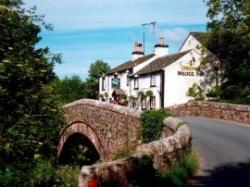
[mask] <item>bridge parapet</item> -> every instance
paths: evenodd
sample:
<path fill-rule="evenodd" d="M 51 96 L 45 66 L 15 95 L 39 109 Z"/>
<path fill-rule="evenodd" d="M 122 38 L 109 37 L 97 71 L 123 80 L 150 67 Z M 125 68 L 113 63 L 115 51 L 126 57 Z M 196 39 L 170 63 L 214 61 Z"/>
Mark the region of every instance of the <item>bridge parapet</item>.
<path fill-rule="evenodd" d="M 193 101 L 188 103 L 171 107 L 169 108 L 168 109 L 172 115 L 177 116 L 196 116 L 212 118 L 217 119 L 229 120 L 244 123 L 250 124 L 250 105 L 246 105 L 232 104 L 215 102 L 201 101 Z"/>
<path fill-rule="evenodd" d="M 153 157 L 153 167 L 158 171 L 164 170 L 168 166 L 174 165 L 186 152 L 190 150 L 191 142 L 191 131 L 188 125 L 184 122 L 178 119 L 171 117 L 166 118 L 164 122 L 166 127 L 161 139 L 151 142 L 147 144 L 142 144 L 137 147 L 135 151 L 131 156 L 121 159 L 109 162 L 99 164 L 95 164 L 91 166 L 82 166 L 81 173 L 79 179 L 79 187 L 87 187 L 92 182 L 100 185 L 101 186 L 111 186 L 111 184 L 115 184 L 118 186 L 133 186 L 131 182 L 136 179 L 132 177 L 138 176 L 138 173 L 143 177 L 146 168 L 141 168 L 140 162 L 147 156 Z"/>

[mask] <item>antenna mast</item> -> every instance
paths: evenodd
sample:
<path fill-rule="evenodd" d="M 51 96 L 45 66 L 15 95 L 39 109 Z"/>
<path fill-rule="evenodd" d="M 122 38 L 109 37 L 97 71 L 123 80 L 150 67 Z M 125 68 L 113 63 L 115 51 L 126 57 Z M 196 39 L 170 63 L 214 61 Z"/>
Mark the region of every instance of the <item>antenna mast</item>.
<path fill-rule="evenodd" d="M 157 22 L 155 21 L 151 22 L 145 23 L 142 24 L 143 30 L 143 51 L 145 54 L 145 49 L 146 42 L 145 39 L 146 41 L 145 37 L 146 39 L 145 28 L 147 26 L 152 26 L 153 30 L 153 36 L 155 36 L 155 29 Z"/>

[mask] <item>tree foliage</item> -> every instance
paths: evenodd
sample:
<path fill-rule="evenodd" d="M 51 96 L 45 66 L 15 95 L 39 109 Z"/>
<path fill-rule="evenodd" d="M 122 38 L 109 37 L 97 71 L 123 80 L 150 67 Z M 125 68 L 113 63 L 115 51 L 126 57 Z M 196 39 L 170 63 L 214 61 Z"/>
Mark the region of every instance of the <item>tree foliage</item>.
<path fill-rule="evenodd" d="M 250 0 L 205 0 L 208 6 L 208 11 L 207 15 L 209 19 L 208 28 L 210 35 L 208 42 L 208 48 L 217 56 L 221 63 L 222 77 L 222 91 L 221 96 L 227 99 L 234 99 L 233 97 L 237 95 L 240 102 L 250 103 L 250 87 L 249 89 L 250 81 L 250 13 Z M 238 93 L 230 96 L 226 93 L 227 87 L 233 87 L 231 86 L 237 87 Z M 239 98 L 244 99 L 241 101 Z"/>
<path fill-rule="evenodd" d="M 65 77 L 64 79 L 60 80 L 61 79 L 57 79 L 52 83 L 55 84 L 56 90 L 56 91 L 60 97 L 62 104 L 69 103 L 79 99 L 84 98 L 84 90 L 83 83 L 80 77 L 75 75 L 71 77 Z"/>
<path fill-rule="evenodd" d="M 0 180 L 0 186 L 8 185 L 6 183 L 13 185 L 27 185 L 27 179 L 31 169 L 36 165 L 36 158 L 41 158 L 53 161 L 56 155 L 56 147 L 60 124 L 63 124 L 63 118 L 58 105 L 58 99 L 54 87 L 50 85 L 51 81 L 56 77 L 53 71 L 54 64 L 60 61 L 60 57 L 51 55 L 49 48 L 36 48 L 36 44 L 40 41 L 39 35 L 41 27 L 44 23 L 39 16 L 34 15 L 34 9 L 27 11 L 19 8 L 21 1 L 17 0 L 0 0 L 1 7 L 7 7 L 6 11 L 0 11 L 0 110 L 0 178 L 5 178 L 9 175 L 9 181 Z"/>
<path fill-rule="evenodd" d="M 109 64 L 101 60 L 97 60 L 97 61 L 91 64 L 89 71 L 89 76 L 86 80 L 83 85 L 84 85 L 85 93 L 85 97 L 88 98 L 96 99 L 98 98 L 99 88 L 99 79 L 103 74 L 107 73 L 110 69 L 110 68 Z"/>

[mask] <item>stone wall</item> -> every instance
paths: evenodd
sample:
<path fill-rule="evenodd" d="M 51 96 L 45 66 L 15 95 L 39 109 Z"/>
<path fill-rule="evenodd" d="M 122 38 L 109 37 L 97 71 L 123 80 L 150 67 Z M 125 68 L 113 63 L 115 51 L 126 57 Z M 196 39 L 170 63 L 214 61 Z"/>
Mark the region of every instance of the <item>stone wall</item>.
<path fill-rule="evenodd" d="M 138 146 L 135 151 L 131 156 L 121 159 L 109 162 L 94 165 L 90 166 L 83 166 L 79 178 L 79 187 L 87 187 L 91 184 L 95 184 L 103 187 L 107 186 L 111 186 L 115 184 L 117 186 L 133 186 L 131 182 L 135 180 L 134 176 L 138 176 L 143 180 L 147 180 L 147 170 L 148 167 L 142 167 L 141 162 L 145 157 L 151 157 L 153 162 L 151 165 L 156 171 L 160 171 L 167 168 L 169 165 L 173 165 L 183 156 L 186 151 L 190 150 L 191 142 L 191 132 L 189 126 L 184 122 L 178 119 L 171 117 L 164 119 L 165 127 L 160 140 L 154 141 L 147 144 L 143 144 Z"/>
<path fill-rule="evenodd" d="M 134 109 L 130 109 L 126 107 L 121 106 L 99 101 L 86 99 L 82 99 L 69 104 L 64 106 L 64 110 L 67 123 L 61 132 L 58 148 L 58 158 L 62 150 L 64 144 L 69 136 L 75 133 L 81 133 L 89 138 L 92 142 L 96 148 L 102 160 L 108 159 L 120 151 L 125 149 L 123 148 L 129 144 L 132 148 L 138 146 L 140 127 L 140 112 Z"/>
<path fill-rule="evenodd" d="M 244 105 L 230 104 L 214 102 L 200 101 L 193 101 L 195 102 L 190 102 L 182 105 L 178 105 L 173 107 L 167 108 L 169 109 L 171 114 L 175 116 L 198 116 L 212 118 L 218 119 L 229 120 L 250 124 L 250 106 L 248 105 Z"/>

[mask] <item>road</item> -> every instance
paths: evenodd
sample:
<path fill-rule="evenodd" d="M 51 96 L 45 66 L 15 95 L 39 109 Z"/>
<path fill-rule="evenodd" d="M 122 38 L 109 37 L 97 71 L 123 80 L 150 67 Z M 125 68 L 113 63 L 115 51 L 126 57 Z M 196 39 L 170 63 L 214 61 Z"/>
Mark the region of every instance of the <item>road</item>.
<path fill-rule="evenodd" d="M 191 186 L 198 187 L 250 187 L 250 125 L 242 124 L 233 122 L 196 117 L 180 117 L 189 123 L 191 127 L 193 139 L 193 144 L 195 148 L 198 152 L 201 160 L 201 168 L 199 173 L 192 179 Z"/>

